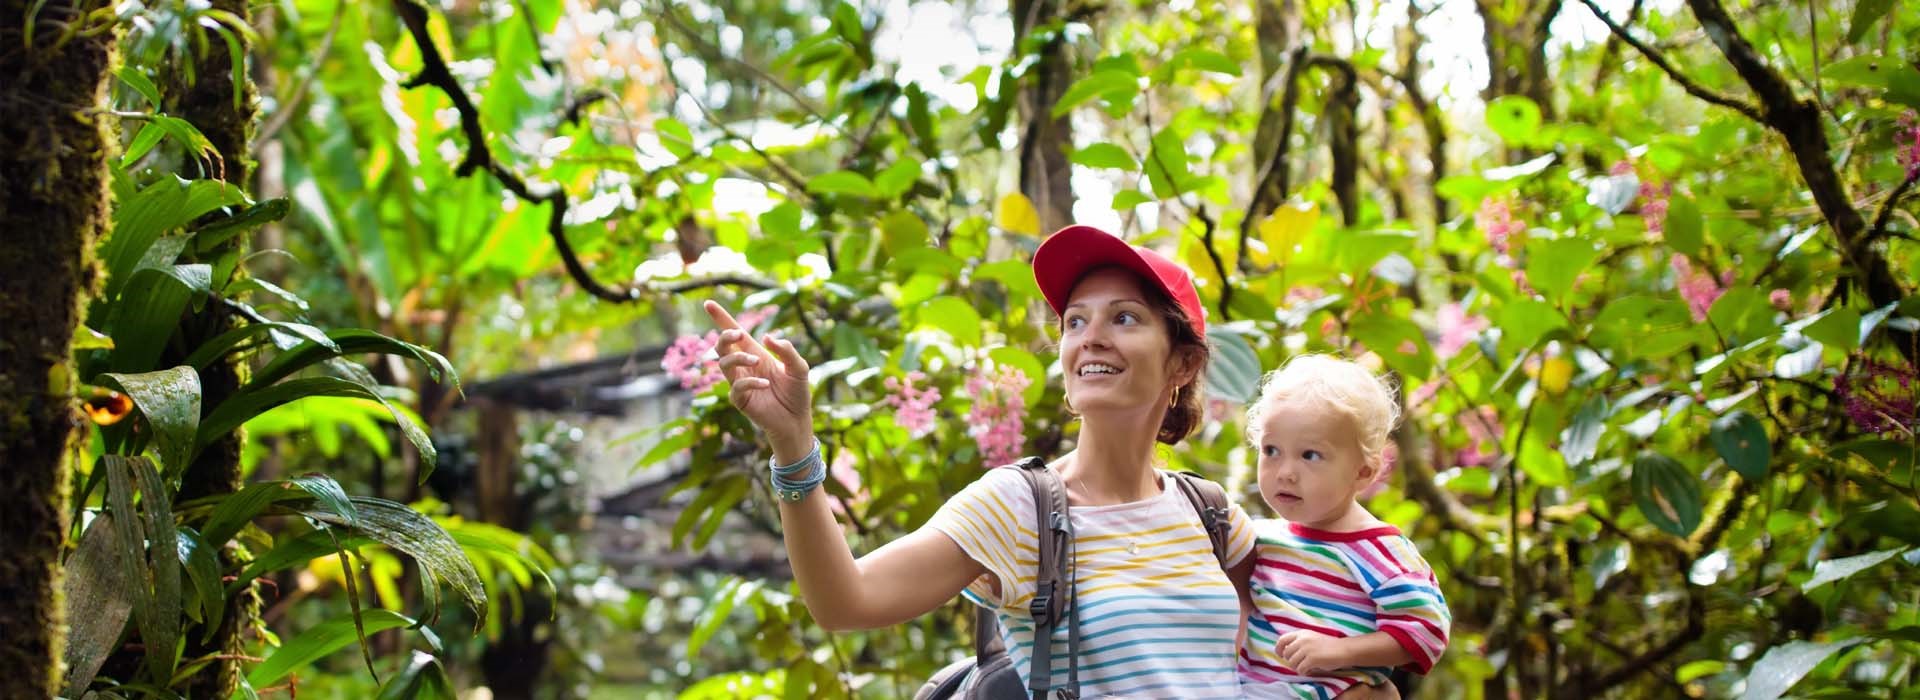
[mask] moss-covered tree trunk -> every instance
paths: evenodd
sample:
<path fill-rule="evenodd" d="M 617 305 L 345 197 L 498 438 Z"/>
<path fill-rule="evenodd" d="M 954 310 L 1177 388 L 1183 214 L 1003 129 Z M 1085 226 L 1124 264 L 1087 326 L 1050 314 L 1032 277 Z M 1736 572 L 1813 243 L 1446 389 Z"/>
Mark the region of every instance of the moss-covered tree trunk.
<path fill-rule="evenodd" d="M 1073 79 L 1064 33 L 1055 31 L 1039 51 L 1039 60 L 1024 78 L 1019 103 L 1023 124 L 1021 133 L 1019 182 L 1021 191 L 1037 208 L 1044 233 L 1049 233 L 1072 222 L 1073 193 L 1070 184 L 1071 167 L 1068 151 L 1073 145 L 1072 130 L 1067 115 L 1052 116 L 1054 107 Z M 1025 38 L 1036 33 L 1055 29 L 1068 18 L 1063 0 L 1014 0 L 1011 7 L 1017 46 Z"/>
<path fill-rule="evenodd" d="M 217 177 L 249 190 L 252 161 L 250 149 L 255 113 L 254 97 L 250 79 L 235 85 L 233 61 L 244 61 L 244 56 L 231 56 L 226 41 L 206 28 L 206 53 L 195 56 L 191 82 L 176 66 L 165 96 L 169 113 L 188 120 L 208 138 L 221 159 Z M 209 643 L 200 644 L 201 634 L 189 634 L 185 660 L 212 656 L 219 659 L 194 676 L 183 690 L 187 697 L 229 697 L 238 683 L 246 632 L 259 618 L 259 599 L 252 588 L 233 598 L 220 628 Z M 237 491 L 243 484 L 240 457 L 245 435 L 238 430 L 212 443 L 186 470 L 178 497 L 180 501 Z M 245 322 L 223 305 L 216 302 L 183 317 L 175 352 L 187 353 L 212 338 Z M 210 412 L 232 395 L 247 379 L 247 367 L 236 354 L 201 371 L 203 409 Z M 205 263 L 242 255 L 245 237 L 237 237 L 200 257 Z M 251 22 L 247 3 L 243 0 L 214 0 L 213 7 Z M 247 554 L 230 549 L 223 554 L 229 561 Z M 226 280 L 215 280 L 216 289 Z"/>
<path fill-rule="evenodd" d="M 28 46 L 24 30 L 31 0 L 0 0 L 0 120 L 0 257 L 8 271 L 0 276 L 0 431 L 0 491 L 9 501 L 0 511 L 0 628 L 0 698 L 46 698 L 58 693 L 65 636 L 59 557 L 65 534 L 70 460 L 81 419 L 71 400 L 76 388 L 70 361 L 70 342 L 81 320 L 84 299 L 101 278 L 92 251 L 109 224 L 108 158 L 114 147 L 102 110 L 114 57 L 114 33 L 59 42 L 60 31 L 43 22 Z M 37 17 L 73 19 L 82 13 L 73 0 L 54 0 L 39 7 Z"/>

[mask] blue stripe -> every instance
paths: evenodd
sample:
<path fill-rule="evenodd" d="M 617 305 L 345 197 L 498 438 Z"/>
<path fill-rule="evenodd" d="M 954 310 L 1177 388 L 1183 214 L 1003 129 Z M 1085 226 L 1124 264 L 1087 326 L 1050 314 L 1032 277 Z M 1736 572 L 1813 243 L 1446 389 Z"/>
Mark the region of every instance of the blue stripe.
<path fill-rule="evenodd" d="M 1237 624 L 1204 623 L 1196 622 L 1183 624 L 1145 623 L 1121 626 L 1099 630 L 1089 633 L 1083 631 L 1083 643 L 1086 639 L 1124 632 L 1139 630 L 1153 630 L 1166 629 L 1196 631 L 1217 630 L 1237 630 Z M 1023 628 L 1008 626 L 1009 633 L 1016 632 L 1030 639 L 1034 636 L 1031 626 Z M 1030 642 L 1023 646 L 1031 646 Z"/>
<path fill-rule="evenodd" d="M 1430 586 L 1409 583 L 1375 589 L 1372 593 L 1374 597 L 1379 597 L 1412 592 L 1432 596 L 1437 595 L 1437 590 Z"/>
<path fill-rule="evenodd" d="M 1284 591 L 1274 591 L 1279 597 L 1300 607 L 1305 611 L 1324 610 L 1342 613 L 1366 620 L 1370 622 L 1375 620 L 1375 610 L 1364 610 L 1331 602 L 1305 595 Z"/>
<path fill-rule="evenodd" d="M 1231 601 L 1237 605 L 1237 594 L 1176 594 L 1172 595 L 1125 595 L 1100 597 L 1091 599 L 1081 608 L 1083 615 L 1110 603 L 1134 601 Z"/>

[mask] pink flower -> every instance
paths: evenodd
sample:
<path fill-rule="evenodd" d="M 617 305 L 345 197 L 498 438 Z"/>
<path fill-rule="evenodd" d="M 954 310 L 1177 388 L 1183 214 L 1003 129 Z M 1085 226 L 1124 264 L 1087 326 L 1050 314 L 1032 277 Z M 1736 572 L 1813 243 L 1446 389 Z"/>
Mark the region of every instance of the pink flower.
<path fill-rule="evenodd" d="M 1695 322 L 1704 322 L 1713 304 L 1725 291 L 1723 284 L 1704 271 L 1694 271 L 1690 262 L 1685 255 L 1676 253 L 1670 259 L 1670 263 L 1676 274 L 1676 285 L 1681 296 L 1685 300 Z"/>
<path fill-rule="evenodd" d="M 1424 382 L 1408 396 L 1408 404 L 1410 408 L 1421 406 L 1435 397 L 1447 379 L 1443 377 L 1432 381 Z"/>
<path fill-rule="evenodd" d="M 718 333 L 711 331 L 703 335 L 683 335 L 676 339 L 666 351 L 661 362 L 662 368 L 669 374 L 679 380 L 682 387 L 694 393 L 702 393 L 723 378 L 714 351 L 718 343 Z"/>
<path fill-rule="evenodd" d="M 1526 272 L 1522 269 L 1515 269 L 1511 271 L 1512 279 L 1518 292 L 1524 296 L 1531 297 L 1537 295 L 1536 291 L 1530 284 Z"/>
<path fill-rule="evenodd" d="M 1025 409 L 1023 393 L 1032 381 L 1025 373 L 1013 367 L 1001 367 L 995 372 L 982 365 L 965 382 L 965 391 L 974 401 L 966 418 L 969 435 L 974 438 L 987 464 L 996 465 L 1010 463 L 1018 459 L 1024 447 L 1024 430 Z"/>
<path fill-rule="evenodd" d="M 1769 295 L 1770 302 L 1775 309 L 1782 311 L 1786 311 L 1790 310 L 1792 303 L 1792 296 L 1789 290 L 1783 288 L 1779 288 L 1771 291 Z"/>
<path fill-rule="evenodd" d="M 915 388 L 914 383 L 924 380 L 926 376 L 919 371 L 907 373 L 904 380 L 889 376 L 885 381 L 886 388 L 893 393 L 882 399 L 883 403 L 895 408 L 895 422 L 917 438 L 923 437 L 932 431 L 936 420 L 936 414 L 932 407 L 942 398 L 937 388 L 930 386 L 920 389 Z"/>
<path fill-rule="evenodd" d="M 1905 177 L 1909 179 L 1920 178 L 1920 120 L 1913 111 L 1906 111 L 1899 119 L 1900 128 L 1896 132 L 1894 140 L 1897 162 L 1905 168 Z"/>
<path fill-rule="evenodd" d="M 1482 230 L 1491 246 L 1501 255 L 1509 255 L 1513 246 L 1513 238 L 1527 230 L 1524 222 L 1516 221 L 1513 217 L 1510 203 L 1506 199 L 1485 199 L 1475 214 L 1476 225 Z"/>
<path fill-rule="evenodd" d="M 1463 467 L 1485 466 L 1491 464 L 1497 453 L 1499 440 L 1503 437 L 1504 431 L 1496 410 L 1490 406 L 1482 406 L 1465 417 L 1461 421 L 1469 437 L 1469 445 L 1456 453 L 1456 465 Z"/>
<path fill-rule="evenodd" d="M 863 504 L 868 500 L 869 494 L 863 487 L 863 483 L 852 450 L 841 447 L 835 455 L 829 469 L 829 476 L 838 481 L 851 495 L 844 507 L 840 498 L 829 498 L 830 509 L 837 514 L 843 515 L 847 514 L 847 508 Z"/>
<path fill-rule="evenodd" d="M 1448 359 L 1456 355 L 1482 331 L 1489 327 L 1489 321 L 1484 317 L 1467 315 L 1458 302 L 1450 302 L 1439 309 L 1436 321 L 1440 336 L 1435 352 L 1441 360 Z"/>
<path fill-rule="evenodd" d="M 661 363 L 663 369 L 678 380 L 683 388 L 697 394 L 703 392 L 725 378 L 718 366 L 718 358 L 715 351 L 719 343 L 718 331 L 710 331 L 702 335 L 683 335 L 676 339 L 665 351 Z M 742 313 L 736 319 L 742 328 L 750 330 L 778 311 L 778 307 L 769 306 Z"/>

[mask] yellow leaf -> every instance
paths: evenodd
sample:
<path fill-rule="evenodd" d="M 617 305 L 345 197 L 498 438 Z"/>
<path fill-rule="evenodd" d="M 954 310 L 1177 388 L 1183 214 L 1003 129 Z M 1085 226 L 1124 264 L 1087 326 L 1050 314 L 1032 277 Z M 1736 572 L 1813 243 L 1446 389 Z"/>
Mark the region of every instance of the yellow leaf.
<path fill-rule="evenodd" d="M 1038 212 L 1033 203 L 1021 193 L 1011 192 L 1001 197 L 998 203 L 996 213 L 996 224 L 1005 231 L 1033 236 L 1038 236 L 1040 232 L 1040 224 Z"/>
<path fill-rule="evenodd" d="M 1568 388 L 1573 372 L 1573 364 L 1569 359 L 1562 357 L 1554 357 L 1546 360 L 1543 365 L 1539 379 L 1541 386 L 1548 394 L 1557 396 L 1565 393 Z"/>
<path fill-rule="evenodd" d="M 1179 260 L 1200 279 L 1205 280 L 1216 289 L 1226 286 L 1220 271 L 1221 267 L 1230 273 L 1237 268 L 1238 256 L 1230 236 L 1216 233 L 1213 252 L 1218 254 L 1220 258 L 1219 266 L 1216 265 L 1201 234 L 1195 231 L 1188 231 L 1183 237 L 1179 253 Z"/>
<path fill-rule="evenodd" d="M 1310 203 L 1305 204 L 1289 203 L 1278 208 L 1265 220 L 1260 223 L 1259 231 L 1267 253 L 1263 256 L 1256 255 L 1252 260 L 1262 265 L 1274 263 L 1284 266 L 1290 262 L 1299 244 L 1312 232 L 1320 217 L 1318 205 Z"/>

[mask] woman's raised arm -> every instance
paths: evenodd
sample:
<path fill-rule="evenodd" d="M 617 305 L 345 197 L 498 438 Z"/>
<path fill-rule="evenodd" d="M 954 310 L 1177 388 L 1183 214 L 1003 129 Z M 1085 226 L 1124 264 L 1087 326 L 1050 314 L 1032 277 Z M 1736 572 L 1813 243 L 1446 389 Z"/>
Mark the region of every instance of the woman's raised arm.
<path fill-rule="evenodd" d="M 935 609 L 959 593 L 970 582 L 987 572 L 951 539 L 937 530 L 924 528 L 888 544 L 855 561 L 821 489 L 816 488 L 797 501 L 779 500 L 783 534 L 792 569 L 802 596 L 814 618 L 826 629 L 864 629 L 898 624 Z M 807 364 L 789 341 L 768 335 L 764 344 L 750 337 L 725 308 L 710 300 L 704 306 L 720 335 L 720 368 L 731 383 L 729 398 L 770 439 L 775 463 L 788 466 L 808 457 L 814 446 Z"/>

